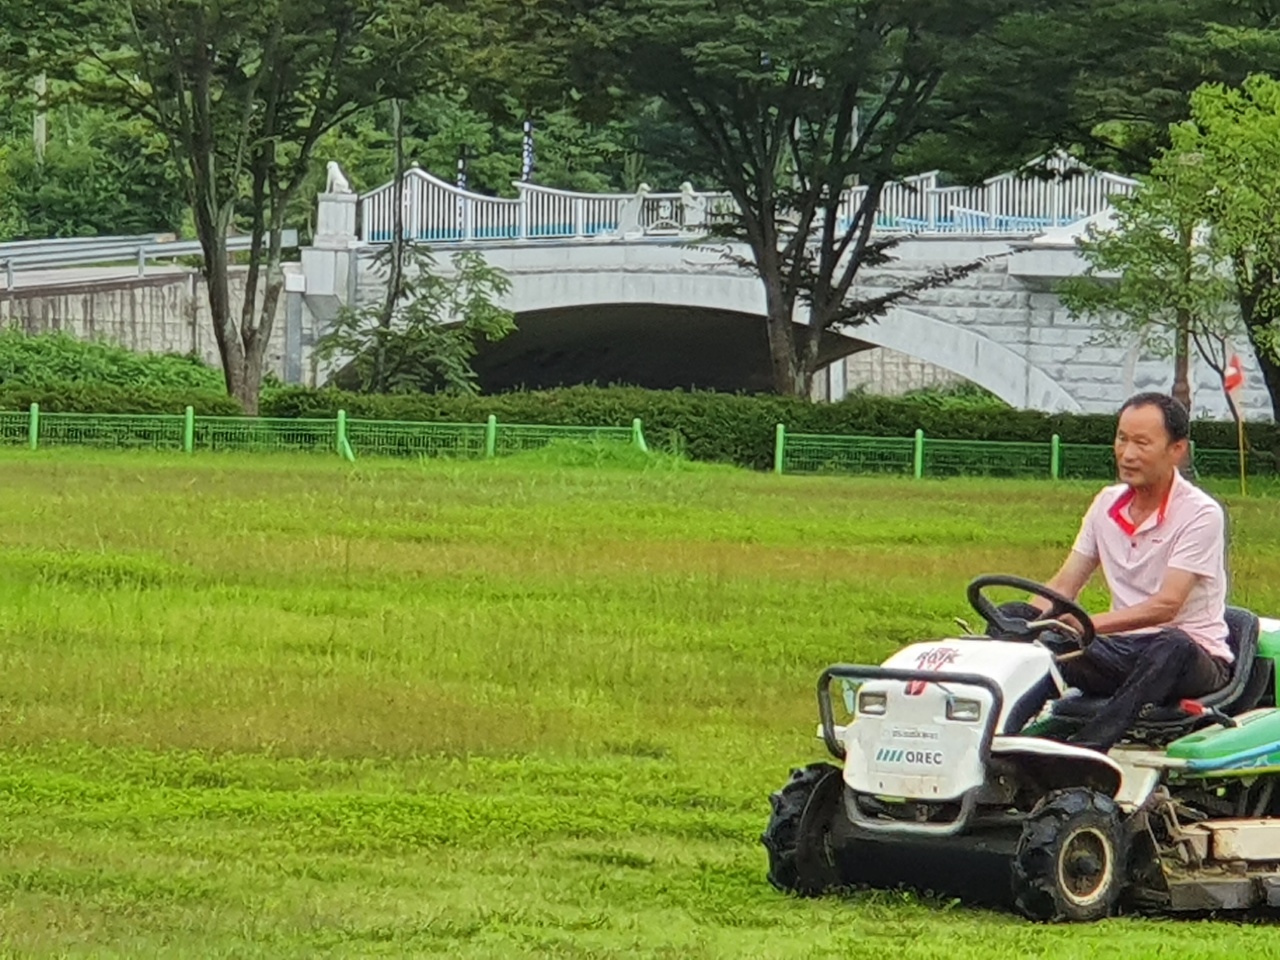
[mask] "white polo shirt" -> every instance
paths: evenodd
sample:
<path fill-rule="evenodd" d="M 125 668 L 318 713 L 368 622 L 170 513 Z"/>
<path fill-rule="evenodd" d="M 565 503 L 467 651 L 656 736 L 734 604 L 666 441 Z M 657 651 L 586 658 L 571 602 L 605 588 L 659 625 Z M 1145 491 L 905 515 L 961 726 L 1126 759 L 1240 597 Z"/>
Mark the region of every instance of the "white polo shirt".
<path fill-rule="evenodd" d="M 1224 523 L 1221 505 L 1175 471 L 1175 481 L 1163 506 L 1135 528 L 1128 509 L 1135 493 L 1127 484 L 1108 486 L 1096 496 L 1084 518 L 1072 550 L 1100 562 L 1112 599 L 1111 611 L 1123 610 L 1153 597 L 1160 589 L 1168 568 L 1194 573 L 1197 578 L 1182 608 L 1167 625 L 1181 629 L 1213 656 L 1230 663 L 1234 658 L 1227 643 L 1228 631 L 1224 616 L 1227 590 L 1224 555 Z"/>

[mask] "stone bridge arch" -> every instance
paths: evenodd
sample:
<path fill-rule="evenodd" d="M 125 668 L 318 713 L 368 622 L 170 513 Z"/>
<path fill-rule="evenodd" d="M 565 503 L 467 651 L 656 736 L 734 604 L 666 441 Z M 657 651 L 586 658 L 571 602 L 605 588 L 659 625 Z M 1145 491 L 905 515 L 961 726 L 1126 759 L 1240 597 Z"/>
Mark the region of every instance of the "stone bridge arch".
<path fill-rule="evenodd" d="M 596 371 L 578 379 L 603 383 L 628 379 L 665 387 L 689 383 L 690 362 L 699 364 L 704 388 L 764 390 L 770 387 L 763 295 L 758 278 L 728 268 L 696 270 L 577 269 L 566 266 L 557 270 L 509 271 L 512 286 L 507 305 L 517 312 L 520 332 L 505 342 L 483 350 L 476 366 L 488 388 L 553 384 L 564 370 Z M 895 308 L 882 320 L 825 336 L 821 354 L 823 365 L 873 347 L 886 347 L 943 367 L 987 389 L 1014 406 L 1051 411 L 1081 411 L 1080 403 L 1027 357 L 979 332 L 905 308 Z M 535 368 L 544 379 L 529 375 Z"/>

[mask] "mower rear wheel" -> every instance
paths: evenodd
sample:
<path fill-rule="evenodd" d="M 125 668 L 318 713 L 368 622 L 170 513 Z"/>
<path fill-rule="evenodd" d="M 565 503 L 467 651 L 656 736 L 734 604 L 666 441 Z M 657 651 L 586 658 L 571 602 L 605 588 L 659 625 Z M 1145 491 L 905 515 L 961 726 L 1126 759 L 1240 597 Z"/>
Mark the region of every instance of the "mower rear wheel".
<path fill-rule="evenodd" d="M 1038 803 L 1024 823 L 1012 868 L 1013 897 L 1017 909 L 1027 918 L 1045 921 L 1093 921 L 1113 914 L 1127 877 L 1126 847 L 1119 809 L 1109 796 L 1084 788 L 1073 788 L 1051 792 Z"/>
<path fill-rule="evenodd" d="M 830 836 L 834 817 L 840 815 L 843 780 L 839 768 L 823 763 L 792 770 L 789 782 L 771 796 L 772 814 L 761 840 L 768 852 L 769 862 L 768 879 L 777 889 L 806 897 L 818 896 L 839 885 L 840 872 L 830 845 Z"/>

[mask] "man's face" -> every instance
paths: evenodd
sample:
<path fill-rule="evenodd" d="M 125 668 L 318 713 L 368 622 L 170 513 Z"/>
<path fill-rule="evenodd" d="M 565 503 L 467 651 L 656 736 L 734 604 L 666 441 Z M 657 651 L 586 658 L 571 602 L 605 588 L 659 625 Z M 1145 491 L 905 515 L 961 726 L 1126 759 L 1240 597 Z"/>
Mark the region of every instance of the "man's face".
<path fill-rule="evenodd" d="M 1155 405 L 1142 405 L 1124 410 L 1120 416 L 1114 446 L 1117 465 L 1121 481 L 1135 488 L 1154 486 L 1170 477 L 1181 461 L 1187 444 L 1185 440 L 1171 442 L 1165 425 L 1162 411 Z"/>

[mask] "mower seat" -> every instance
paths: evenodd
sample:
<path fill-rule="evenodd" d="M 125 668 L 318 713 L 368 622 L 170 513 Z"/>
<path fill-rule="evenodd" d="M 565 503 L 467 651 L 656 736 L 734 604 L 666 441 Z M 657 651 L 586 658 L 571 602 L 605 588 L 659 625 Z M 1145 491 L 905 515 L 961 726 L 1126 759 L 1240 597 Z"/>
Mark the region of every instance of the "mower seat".
<path fill-rule="evenodd" d="M 1257 657 L 1260 624 L 1256 615 L 1242 608 L 1227 606 L 1224 616 L 1228 627 L 1228 644 L 1235 656 L 1227 683 L 1218 690 L 1199 698 L 1197 702 L 1229 715 L 1243 712 L 1256 706 L 1266 686 L 1264 677 L 1258 682 L 1251 682 L 1256 671 L 1265 670 L 1273 661 Z M 1162 739 L 1167 735 L 1179 736 L 1196 726 L 1204 718 L 1186 713 L 1178 704 L 1150 704 L 1145 707 L 1132 733 L 1138 739 Z M 1053 718 L 1081 723 L 1094 716 L 1108 702 L 1107 698 L 1085 696 L 1076 691 L 1054 702 L 1052 712 Z"/>

